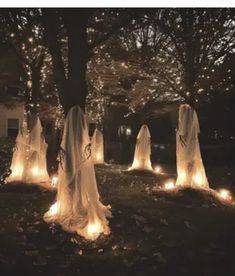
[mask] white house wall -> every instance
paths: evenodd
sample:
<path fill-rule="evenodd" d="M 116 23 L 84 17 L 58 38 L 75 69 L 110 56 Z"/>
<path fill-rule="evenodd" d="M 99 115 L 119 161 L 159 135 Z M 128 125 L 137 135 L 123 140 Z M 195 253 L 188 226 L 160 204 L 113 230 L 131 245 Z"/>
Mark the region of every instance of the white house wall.
<path fill-rule="evenodd" d="M 13 108 L 7 108 L 5 105 L 1 104 L 0 105 L 0 138 L 7 137 L 7 130 L 8 124 L 7 126 L 8 119 L 19 119 L 19 127 L 22 125 L 24 113 L 24 103 L 19 103 Z"/>

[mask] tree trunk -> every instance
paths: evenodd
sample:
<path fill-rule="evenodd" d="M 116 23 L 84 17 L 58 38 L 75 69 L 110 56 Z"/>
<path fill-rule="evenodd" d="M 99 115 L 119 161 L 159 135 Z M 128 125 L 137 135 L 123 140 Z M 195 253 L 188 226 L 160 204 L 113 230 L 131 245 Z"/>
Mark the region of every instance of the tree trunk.
<path fill-rule="evenodd" d="M 87 30 L 87 25 L 89 14 L 82 10 L 68 10 L 64 16 L 66 24 L 68 37 L 68 100 L 66 110 L 67 112 L 73 105 L 79 105 L 85 111 L 85 102 L 88 90 L 87 87 L 86 78 L 88 55 Z"/>
<path fill-rule="evenodd" d="M 45 43 L 49 50 L 52 58 L 53 71 L 54 79 L 58 92 L 59 99 L 62 106 L 65 111 L 66 103 L 66 99 L 67 83 L 64 65 L 62 58 L 62 54 L 60 42 L 59 40 L 58 42 L 59 34 L 60 23 L 58 19 L 58 15 L 52 10 L 54 9 L 44 9 L 43 12 L 43 23 L 45 30 L 44 34 L 45 36 Z"/>
<path fill-rule="evenodd" d="M 185 73 L 185 82 L 186 92 L 189 92 L 189 95 L 186 95 L 186 102 L 192 106 L 193 108 L 195 104 L 195 82 L 196 78 L 195 57 L 195 51 L 193 27 L 193 10 L 184 9 L 186 10 L 182 10 L 182 23 L 184 27 L 185 34 L 185 61 L 184 65 Z"/>
<path fill-rule="evenodd" d="M 189 92 L 189 95 L 186 95 L 185 99 L 188 104 L 193 107 L 195 106 L 195 92 L 193 70 L 192 70 L 189 68 L 187 68 L 185 74 L 185 82 L 186 92 Z"/>
<path fill-rule="evenodd" d="M 90 14 L 91 13 L 84 9 L 79 10 L 71 9 L 67 9 L 60 11 L 67 30 L 68 44 L 68 74 L 66 74 L 62 56 L 61 44 L 59 38 L 59 28 L 61 27 L 61 23 L 58 19 L 58 14 L 54 13 L 52 9 L 47 9 L 43 10 L 44 17 L 45 37 L 46 43 L 50 51 L 52 59 L 54 78 L 58 91 L 60 102 L 66 114 L 73 105 L 78 105 L 85 111 L 85 102 L 87 94 L 87 88 L 86 77 L 88 53 L 87 36 L 87 24 Z M 54 157 L 56 156 L 59 148 L 54 148 L 55 152 Z M 55 160 L 51 160 L 54 168 L 56 164 Z M 51 150 L 50 145 L 48 150 Z"/>
<path fill-rule="evenodd" d="M 62 10 L 62 17 L 67 30 L 68 44 L 68 75 L 66 76 L 64 65 L 62 58 L 62 54 L 60 42 L 58 40 L 58 30 L 61 24 L 58 19 L 58 14 L 53 13 L 53 11 L 46 9 L 44 13 L 45 38 L 51 54 L 52 56 L 52 61 L 54 69 L 54 74 L 56 85 L 57 85 L 60 102 L 66 114 L 72 106 L 79 105 L 84 111 L 87 92 L 86 73 L 87 69 L 88 53 L 87 30 L 87 24 L 91 11 L 84 9 L 66 9 Z"/>

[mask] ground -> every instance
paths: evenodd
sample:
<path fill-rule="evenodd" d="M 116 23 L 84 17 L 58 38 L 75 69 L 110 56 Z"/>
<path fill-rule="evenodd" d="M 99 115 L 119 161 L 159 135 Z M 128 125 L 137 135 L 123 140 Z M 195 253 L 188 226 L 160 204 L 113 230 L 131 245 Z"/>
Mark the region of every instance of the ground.
<path fill-rule="evenodd" d="M 176 193 L 168 193 L 159 191 L 154 188 L 163 184 L 166 179 L 174 178 L 175 167 L 169 166 L 163 166 L 164 174 L 155 176 L 149 174 L 134 172 L 125 172 L 126 167 L 114 166 L 96 167 L 98 184 L 103 203 L 112 205 L 113 217 L 110 221 L 111 234 L 107 236 L 102 236 L 95 242 L 88 242 L 78 236 L 66 233 L 58 226 L 46 224 L 42 218 L 43 214 L 53 202 L 56 193 L 41 189 L 35 186 L 17 185 L 6 185 L 1 187 L 0 192 L 0 275 L 48 275 L 52 276 L 75 275 L 110 275 L 115 276 L 124 275 L 168 275 L 172 276 L 193 275 L 235 275 L 234 253 L 235 249 L 235 208 L 219 200 L 210 194 L 187 189 Z M 213 188 L 225 185 L 231 189 L 235 186 L 235 172 L 234 167 L 208 167 L 209 180 Z"/>

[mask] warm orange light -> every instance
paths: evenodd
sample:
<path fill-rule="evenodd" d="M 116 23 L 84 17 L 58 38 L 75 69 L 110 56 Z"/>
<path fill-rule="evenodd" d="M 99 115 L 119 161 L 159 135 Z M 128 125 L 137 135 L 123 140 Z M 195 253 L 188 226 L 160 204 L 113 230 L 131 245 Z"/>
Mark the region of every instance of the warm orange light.
<path fill-rule="evenodd" d="M 194 175 L 193 179 L 195 183 L 199 186 L 202 186 L 203 184 L 203 178 L 201 174 L 198 173 Z"/>
<path fill-rule="evenodd" d="M 186 172 L 184 171 L 180 171 L 179 173 L 179 177 L 180 181 L 184 182 L 186 179 Z"/>
<path fill-rule="evenodd" d="M 51 183 L 52 187 L 57 187 L 58 181 L 58 176 L 54 175 L 53 177 L 52 175 Z"/>
<path fill-rule="evenodd" d="M 99 161 L 103 158 L 102 157 L 101 153 L 97 153 L 96 156 L 97 161 Z"/>
<path fill-rule="evenodd" d="M 154 170 L 156 173 L 161 173 L 162 171 L 162 167 L 160 166 L 156 166 L 155 165 Z"/>
<path fill-rule="evenodd" d="M 134 163 L 134 167 L 136 168 L 140 166 L 140 164 L 138 160 L 135 160 Z"/>
<path fill-rule="evenodd" d="M 18 165 L 14 167 L 12 173 L 10 177 L 20 177 L 23 171 L 23 167 L 19 165 Z"/>
<path fill-rule="evenodd" d="M 87 229 L 87 233 L 89 238 L 93 240 L 94 239 L 95 239 L 99 236 L 102 231 L 102 227 L 100 223 L 101 222 L 94 222 L 96 223 L 92 223 L 88 224 Z"/>
<path fill-rule="evenodd" d="M 173 190 L 175 187 L 175 183 L 172 181 L 167 181 L 164 185 L 164 189 L 167 190 Z"/>
<path fill-rule="evenodd" d="M 49 210 L 49 214 L 52 215 L 52 216 L 57 214 L 59 210 L 60 204 L 59 206 L 59 202 L 55 202 L 50 208 Z"/>
<path fill-rule="evenodd" d="M 139 168 L 140 166 L 140 162 L 136 159 L 135 159 L 132 166 L 129 167 L 128 170 L 134 170 Z"/>
<path fill-rule="evenodd" d="M 221 199 L 222 198 L 224 200 L 231 200 L 232 197 L 230 191 L 226 189 L 222 189 L 218 191 L 218 193 Z"/>
<path fill-rule="evenodd" d="M 34 176 L 38 176 L 40 173 L 40 171 L 38 167 L 36 166 L 32 168 L 31 171 Z"/>

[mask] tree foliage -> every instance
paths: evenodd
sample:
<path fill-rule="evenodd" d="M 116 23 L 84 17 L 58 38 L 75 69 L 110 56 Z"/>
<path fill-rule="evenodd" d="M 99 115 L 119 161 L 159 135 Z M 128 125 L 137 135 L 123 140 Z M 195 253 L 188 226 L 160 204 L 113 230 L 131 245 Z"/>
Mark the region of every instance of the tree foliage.
<path fill-rule="evenodd" d="M 101 124 L 109 106 L 121 105 L 129 108 L 129 114 L 159 108 L 160 104 L 174 103 L 178 101 L 186 101 L 192 104 L 212 101 L 214 90 L 229 93 L 234 85 L 231 76 L 232 65 L 231 58 L 234 52 L 235 38 L 234 10 L 217 8 L 219 9 L 7 9 L 0 12 L 2 26 L 1 34 L 5 42 L 10 45 L 21 62 L 22 66 L 21 76 L 24 80 L 25 90 L 33 91 L 35 102 L 42 94 L 48 96 L 57 93 L 61 104 L 66 113 L 71 106 L 78 104 L 85 109 L 85 103 L 89 114 L 95 118 Z"/>

